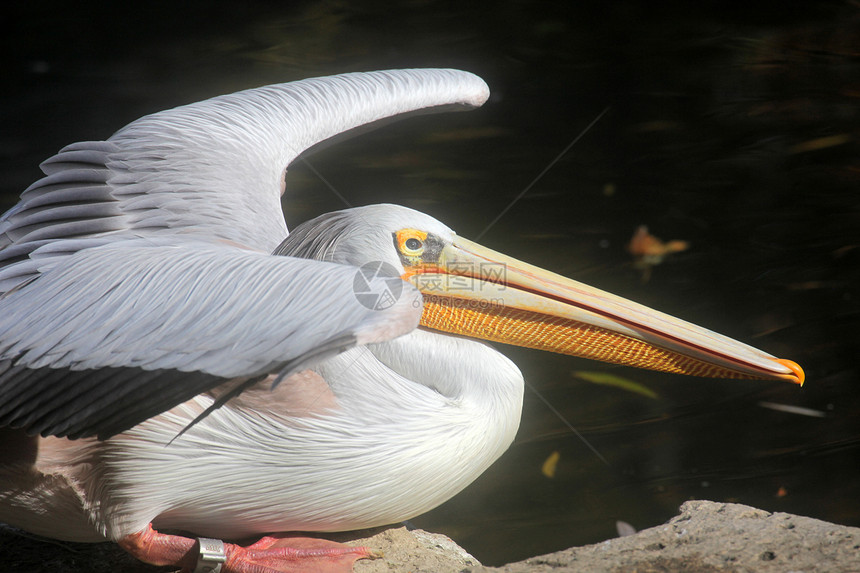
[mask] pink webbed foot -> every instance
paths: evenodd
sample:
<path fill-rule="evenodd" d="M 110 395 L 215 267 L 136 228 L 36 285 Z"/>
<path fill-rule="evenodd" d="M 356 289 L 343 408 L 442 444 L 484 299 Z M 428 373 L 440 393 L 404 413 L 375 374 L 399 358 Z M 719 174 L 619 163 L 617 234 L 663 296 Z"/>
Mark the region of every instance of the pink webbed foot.
<path fill-rule="evenodd" d="M 324 539 L 300 537 L 285 534 L 264 537 L 252 545 L 245 547 L 227 544 L 227 560 L 221 573 L 351 573 L 355 561 L 364 558 L 375 558 L 379 556 L 366 547 L 353 547 Z"/>
<path fill-rule="evenodd" d="M 246 547 L 230 543 L 224 543 L 225 561 L 219 570 L 224 573 L 349 573 L 357 559 L 378 557 L 367 547 L 353 547 L 322 539 L 297 537 L 284 534 L 267 536 Z M 119 541 L 120 546 L 140 560 L 153 565 L 167 565 L 181 567 L 184 573 L 194 571 L 198 564 L 199 547 L 197 539 L 158 533 L 149 525 L 143 531 L 125 537 Z"/>

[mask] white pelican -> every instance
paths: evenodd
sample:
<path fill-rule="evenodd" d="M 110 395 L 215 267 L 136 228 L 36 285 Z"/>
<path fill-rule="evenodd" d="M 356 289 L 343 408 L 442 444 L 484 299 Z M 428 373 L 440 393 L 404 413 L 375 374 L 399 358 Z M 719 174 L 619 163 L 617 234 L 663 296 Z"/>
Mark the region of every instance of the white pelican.
<path fill-rule="evenodd" d="M 71 541 L 113 540 L 147 563 L 239 573 L 348 568 L 365 548 L 320 547 L 305 540 L 267 537 L 249 548 L 218 541 L 276 532 L 349 530 L 399 522 L 433 508 L 463 489 L 506 450 L 518 429 L 524 381 L 514 364 L 479 338 L 673 372 L 701 375 L 803 381 L 800 367 L 707 330 L 515 260 L 468 241 L 429 216 L 393 204 L 370 206 L 323 215 L 288 234 L 280 208 L 286 166 L 311 146 L 348 130 L 414 111 L 481 106 L 489 88 L 475 75 L 451 70 L 402 70 L 333 76 L 253 89 L 150 115 L 133 122 L 107 140 L 72 144 L 42 164 L 44 174 L 0 220 L 0 439 L 0 519 L 38 534 Z M 199 538 L 157 532 L 177 529 Z"/>

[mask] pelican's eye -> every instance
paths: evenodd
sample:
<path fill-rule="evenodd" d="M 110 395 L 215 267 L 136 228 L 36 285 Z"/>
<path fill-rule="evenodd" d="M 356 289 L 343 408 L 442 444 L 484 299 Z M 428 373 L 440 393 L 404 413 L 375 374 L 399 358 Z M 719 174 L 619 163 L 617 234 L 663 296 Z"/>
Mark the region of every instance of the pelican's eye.
<path fill-rule="evenodd" d="M 418 263 L 425 250 L 425 243 L 427 239 L 427 233 L 413 229 L 404 229 L 399 231 L 395 235 L 395 240 L 396 246 L 402 257 L 404 257 L 414 264 Z"/>
<path fill-rule="evenodd" d="M 418 254 L 423 249 L 423 245 L 422 241 L 416 238 L 412 237 L 407 239 L 404 244 L 405 250 L 411 254 Z"/>

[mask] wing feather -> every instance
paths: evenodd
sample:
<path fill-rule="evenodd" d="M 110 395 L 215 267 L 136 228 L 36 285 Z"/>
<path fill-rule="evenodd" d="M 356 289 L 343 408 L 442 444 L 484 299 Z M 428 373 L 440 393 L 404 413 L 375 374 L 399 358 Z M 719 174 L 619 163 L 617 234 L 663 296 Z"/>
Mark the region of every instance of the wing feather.
<path fill-rule="evenodd" d="M 353 294 L 355 267 L 295 258 L 270 256 L 222 245 L 191 242 L 177 245 L 165 239 L 141 239 L 117 242 L 79 252 L 62 260 L 29 284 L 0 299 L 0 424 L 23 428 L 32 433 L 70 436 L 111 435 L 229 380 L 257 378 L 306 364 L 355 345 L 387 339 L 413 330 L 421 315 L 420 295 L 408 285 L 396 304 L 382 312 L 364 307 Z"/>
<path fill-rule="evenodd" d="M 270 373 L 284 373 L 354 345 L 390 339 L 414 329 L 421 314 L 420 295 L 408 284 L 397 303 L 384 311 L 365 309 L 352 293 L 353 267 L 268 255 L 288 234 L 279 203 L 285 167 L 306 150 L 338 135 L 416 112 L 480 106 L 488 97 L 487 85 L 473 74 L 452 70 L 396 70 L 342 75 L 257 88 L 149 115 L 127 125 L 108 140 L 72 143 L 41 164 L 45 176 L 23 192 L 19 203 L 0 218 L 0 423 L 47 435 L 107 437 L 230 379 L 245 384 Z"/>
<path fill-rule="evenodd" d="M 21 202 L 0 219 L 0 268 L 19 261 L 20 254 L 36 251 L 44 242 L 99 237 L 170 235 L 208 240 L 217 238 L 269 253 L 288 235 L 279 200 L 286 167 L 303 152 L 321 142 L 360 127 L 378 126 L 381 122 L 413 113 L 480 106 L 488 97 L 488 87 L 478 76 L 455 70 L 425 69 L 354 73 L 267 86 L 218 97 L 146 116 L 124 127 L 106 141 L 82 142 L 67 146 L 40 166 L 46 175 L 22 193 Z M 12 244 L 24 245 L 11 258 L 1 247 Z M 13 288 L 16 283 L 0 281 L 0 288 Z"/>

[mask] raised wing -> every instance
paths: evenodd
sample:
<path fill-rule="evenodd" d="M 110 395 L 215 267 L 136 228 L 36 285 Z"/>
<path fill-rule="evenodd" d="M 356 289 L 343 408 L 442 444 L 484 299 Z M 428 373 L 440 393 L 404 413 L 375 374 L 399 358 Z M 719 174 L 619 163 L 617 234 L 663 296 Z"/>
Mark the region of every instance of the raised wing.
<path fill-rule="evenodd" d="M 393 338 L 416 327 L 421 311 L 417 292 L 409 286 L 397 303 L 385 310 L 372 310 L 360 304 L 353 291 L 356 268 L 268 255 L 288 233 L 279 204 L 285 167 L 308 147 L 349 130 L 419 110 L 480 106 L 489 94 L 484 82 L 472 74 L 452 70 L 403 70 L 341 75 L 253 89 L 146 116 L 126 126 L 106 141 L 71 144 L 41 165 L 46 175 L 25 191 L 17 205 L 0 218 L 0 423 L 46 435 L 107 437 L 228 380 L 240 380 L 239 387 L 273 373 L 288 373 L 306 363 L 359 344 Z"/>
<path fill-rule="evenodd" d="M 0 269 L 25 259 L 41 257 L 40 248 L 58 241 L 70 241 L 61 248 L 51 247 L 52 256 L 92 246 L 86 239 L 171 235 L 182 241 L 191 238 L 224 240 L 269 253 L 286 237 L 287 231 L 280 205 L 285 169 L 299 154 L 318 143 L 345 132 L 413 112 L 481 105 L 488 98 L 488 88 L 480 78 L 462 71 L 425 69 L 357 73 L 305 80 L 244 91 L 145 116 L 120 130 L 108 140 L 71 144 L 41 165 L 46 176 L 29 187 L 22 195 L 20 202 L 0 219 Z M 33 268 L 16 270 L 13 281 L 0 275 L 0 293 L 31 277 Z"/>
<path fill-rule="evenodd" d="M 201 242 L 173 243 L 164 238 L 123 241 L 81 251 L 64 259 L 33 282 L 0 297 L 0 424 L 46 435 L 109 437 L 225 381 L 261 379 L 271 373 L 296 371 L 309 360 L 317 360 L 359 344 L 390 339 L 415 329 L 421 314 L 420 294 L 405 282 L 400 296 L 383 310 L 375 310 L 355 296 L 355 267 L 288 257 L 277 257 Z M 381 293 L 389 279 L 403 283 L 397 276 L 369 285 Z"/>

